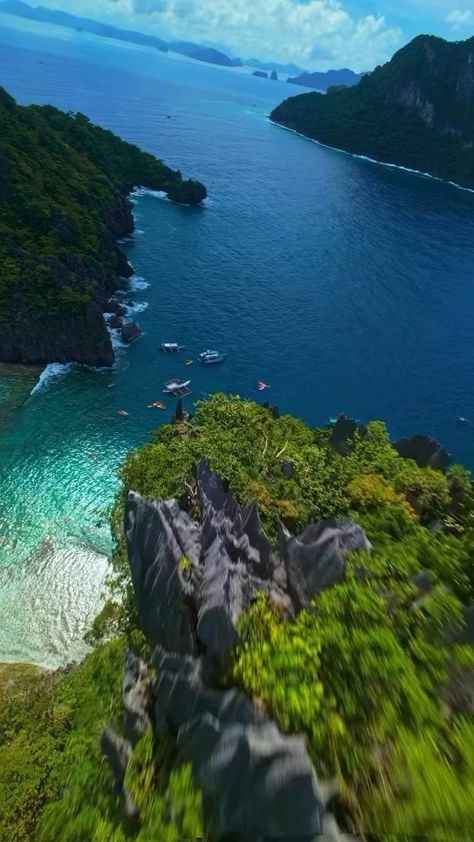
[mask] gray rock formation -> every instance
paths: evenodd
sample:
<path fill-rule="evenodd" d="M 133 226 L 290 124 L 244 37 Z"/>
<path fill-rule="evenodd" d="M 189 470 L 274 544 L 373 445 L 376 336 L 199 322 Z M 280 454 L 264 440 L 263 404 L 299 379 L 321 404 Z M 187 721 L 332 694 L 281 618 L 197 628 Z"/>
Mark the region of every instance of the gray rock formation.
<path fill-rule="evenodd" d="M 131 493 L 126 509 L 125 525 L 132 576 L 141 627 L 148 638 L 172 651 L 190 654 L 197 652 L 197 639 L 208 655 L 222 661 L 238 641 L 237 624 L 242 613 L 249 605 L 257 592 L 264 590 L 287 617 L 292 614 L 291 601 L 286 593 L 286 574 L 262 528 L 256 506 L 239 507 L 233 495 L 224 490 L 221 480 L 211 472 L 208 463 L 204 461 L 196 467 L 196 480 L 202 515 L 199 528 L 175 501 L 149 501 Z M 196 635 L 193 624 L 196 617 Z"/>
<path fill-rule="evenodd" d="M 124 730 L 126 738 L 134 745 L 142 737 L 151 725 L 149 713 L 150 687 L 149 671 L 147 665 L 133 653 L 129 652 L 126 657 L 123 684 Z"/>
<path fill-rule="evenodd" d="M 158 647 L 153 656 L 153 665 L 158 672 L 152 690 L 155 713 L 155 726 L 158 732 L 170 733 L 176 737 L 178 746 L 185 757 L 192 761 L 196 783 L 203 788 L 205 812 L 216 822 L 219 834 L 240 833 L 256 838 L 263 836 L 285 836 L 293 838 L 292 834 L 310 835 L 320 832 L 324 807 L 314 771 L 308 756 L 304 739 L 300 737 L 284 737 L 273 723 L 264 719 L 262 714 L 246 696 L 237 690 L 220 691 L 204 685 L 202 661 L 167 653 Z"/>
<path fill-rule="evenodd" d="M 343 842 L 336 822 L 326 815 L 327 788 L 318 782 L 302 736 L 283 736 L 261 707 L 236 688 L 222 689 L 222 666 L 231 647 L 238 643 L 238 619 L 257 593 L 263 590 L 288 618 L 321 590 L 343 579 L 349 550 L 371 548 L 363 531 L 352 521 L 328 521 L 309 526 L 298 539 L 281 526 L 281 560 L 276 554 L 262 528 L 256 505 L 241 507 L 204 459 L 195 467 L 196 494 L 201 516 L 199 525 L 173 501 L 146 500 L 131 492 L 126 508 L 124 525 L 140 627 L 155 648 L 149 667 L 135 655 L 127 655 L 123 688 L 125 741 L 108 730 L 101 741 L 112 767 L 117 792 L 122 792 L 129 815 L 135 815 L 123 783 L 131 748 L 152 724 L 155 734 L 174 738 L 182 756 L 192 761 L 195 782 L 202 790 L 204 815 L 220 837 L 234 836 L 255 840 L 315 840 L 316 836 L 328 842 Z"/>
<path fill-rule="evenodd" d="M 124 525 L 133 584 L 141 629 L 151 642 L 157 643 L 172 651 L 191 654 L 196 651 L 196 641 L 191 604 L 193 589 L 183 576 L 183 559 L 189 560 L 191 566 L 198 566 L 200 549 L 198 528 L 187 514 L 181 511 L 176 501 L 163 502 L 146 500 L 131 492 L 126 508 Z"/>
<path fill-rule="evenodd" d="M 450 454 L 444 449 L 438 441 L 426 435 L 420 434 L 412 437 L 402 439 L 395 443 L 394 447 L 402 457 L 415 460 L 420 467 L 430 466 L 440 470 L 445 471 L 449 465 L 451 458 Z"/>
<path fill-rule="evenodd" d="M 122 796 L 124 809 L 125 818 L 129 821 L 133 822 L 137 820 L 138 816 L 138 810 L 126 786 L 124 786 L 125 775 L 132 751 L 131 744 L 122 737 L 110 729 L 105 729 L 101 738 L 101 747 L 102 751 L 107 758 L 114 782 L 114 789 L 117 795 Z"/>
<path fill-rule="evenodd" d="M 371 550 L 371 545 L 361 527 L 351 520 L 338 521 L 333 519 L 308 526 L 299 538 L 294 538 L 282 524 L 280 528 L 280 555 L 287 569 L 289 591 L 296 609 L 300 609 L 307 606 L 309 602 L 319 591 L 330 587 L 343 580 L 347 556 L 351 550 Z"/>
<path fill-rule="evenodd" d="M 235 833 L 251 839 L 264 837 L 293 839 L 299 836 L 310 838 L 321 832 L 324 807 L 314 771 L 306 750 L 305 740 L 301 737 L 283 737 L 274 723 L 246 724 L 238 723 L 224 724 L 208 714 L 196 718 L 180 729 L 177 742 L 183 754 L 193 762 L 195 780 L 202 789 L 204 812 L 214 820 L 219 838 Z"/>
<path fill-rule="evenodd" d="M 367 434 L 366 428 L 359 425 L 354 419 L 348 418 L 345 414 L 341 414 L 338 419 L 331 432 L 330 439 L 332 446 L 342 455 L 348 455 L 352 452 L 354 445 L 354 438 L 357 430 L 362 438 Z"/>
<path fill-rule="evenodd" d="M 245 695 L 234 689 L 223 691 L 215 690 L 204 682 L 205 666 L 203 662 L 191 657 L 183 657 L 165 651 L 158 646 L 153 655 L 152 663 L 157 671 L 157 675 L 153 683 L 152 692 L 155 716 L 155 726 L 158 731 L 177 735 L 180 728 L 195 718 L 209 714 L 223 722 L 250 724 L 262 721 L 262 715 Z"/>
<path fill-rule="evenodd" d="M 262 528 L 257 507 L 252 505 L 241 508 L 231 493 L 225 491 L 220 478 L 211 472 L 207 462 L 203 461 L 196 467 L 196 478 L 202 517 L 201 544 L 202 575 L 198 597 L 198 620 L 197 633 L 207 652 L 222 661 L 238 641 L 237 624 L 242 613 L 250 604 L 257 591 L 273 592 L 285 603 L 285 596 L 282 589 L 286 585 L 284 572 Z M 291 605 L 287 600 L 287 610 L 291 612 Z"/>

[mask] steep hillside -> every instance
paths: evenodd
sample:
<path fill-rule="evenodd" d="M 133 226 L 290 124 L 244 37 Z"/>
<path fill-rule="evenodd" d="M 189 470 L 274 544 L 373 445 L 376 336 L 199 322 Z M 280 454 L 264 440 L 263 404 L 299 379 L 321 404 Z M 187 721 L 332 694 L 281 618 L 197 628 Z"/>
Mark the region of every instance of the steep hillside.
<path fill-rule="evenodd" d="M 102 315 L 102 306 L 119 283 L 119 278 L 130 274 L 130 269 L 115 240 L 133 231 L 133 220 L 127 194 L 137 185 L 166 191 L 174 201 L 195 204 L 206 196 L 205 188 L 197 182 L 187 181 L 152 156 L 121 140 L 110 132 L 92 125 L 84 115 L 68 115 L 48 106 L 21 107 L 0 87 L 0 361 L 37 363 L 75 361 L 92 365 L 110 365 L 113 360 L 112 348 Z"/>
<path fill-rule="evenodd" d="M 331 91 L 325 96 L 321 94 L 306 94 L 286 100 L 271 113 L 272 120 L 328 145 L 378 160 L 419 170 L 474 188 L 474 37 L 464 42 L 451 43 L 432 36 L 419 36 L 395 55 L 390 62 L 363 78 L 356 87 Z"/>
<path fill-rule="evenodd" d="M 473 671 L 473 597 L 474 497 L 470 478 L 432 438 L 417 437 L 392 445 L 382 421 L 361 427 L 342 416 L 334 427 L 313 430 L 297 419 L 245 400 L 216 395 L 198 404 L 195 419 L 163 426 L 146 446 L 130 454 L 122 471 L 123 487 L 115 512 L 114 596 L 94 625 L 91 639 L 107 638 L 79 668 L 48 674 L 6 665 L 0 672 L 0 839 L 4 842 L 102 842 L 246 839 L 343 839 L 335 825 L 376 842 L 389 838 L 472 842 L 474 778 Z"/>

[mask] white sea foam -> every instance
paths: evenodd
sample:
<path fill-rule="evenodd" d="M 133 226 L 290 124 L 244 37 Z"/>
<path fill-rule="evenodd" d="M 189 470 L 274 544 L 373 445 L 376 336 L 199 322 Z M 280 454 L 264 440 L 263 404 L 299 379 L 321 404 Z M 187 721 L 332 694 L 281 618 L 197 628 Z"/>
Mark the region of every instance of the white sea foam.
<path fill-rule="evenodd" d="M 127 314 L 132 314 L 144 312 L 149 306 L 148 302 L 144 301 L 140 301 L 138 302 L 134 302 L 133 306 L 129 306 L 125 305 L 127 308 Z"/>
<path fill-rule="evenodd" d="M 73 369 L 74 365 L 73 363 L 64 364 L 56 363 L 52 363 L 47 365 L 41 373 L 37 382 L 30 394 L 33 395 L 45 390 L 51 382 L 63 376 Z"/>
<path fill-rule="evenodd" d="M 129 278 L 129 290 L 143 290 L 149 287 L 150 283 L 146 281 L 143 277 L 135 275 Z"/>
<path fill-rule="evenodd" d="M 330 146 L 288 127 L 278 123 L 273 124 L 277 126 L 317 145 L 348 156 L 354 158 L 367 161 L 374 164 L 388 168 L 402 171 L 449 185 L 465 192 L 474 193 L 474 189 L 465 187 L 454 182 L 433 175 L 429 173 L 388 162 L 379 161 L 370 157 L 359 154 L 349 152 L 349 151 Z M 271 123 L 270 115 L 266 115 Z"/>
<path fill-rule="evenodd" d="M 164 199 L 168 199 L 167 195 L 165 191 L 157 191 L 142 187 L 138 187 L 130 194 L 131 198 L 131 201 L 135 203 L 140 197 L 145 196 L 150 196 L 155 198 Z"/>

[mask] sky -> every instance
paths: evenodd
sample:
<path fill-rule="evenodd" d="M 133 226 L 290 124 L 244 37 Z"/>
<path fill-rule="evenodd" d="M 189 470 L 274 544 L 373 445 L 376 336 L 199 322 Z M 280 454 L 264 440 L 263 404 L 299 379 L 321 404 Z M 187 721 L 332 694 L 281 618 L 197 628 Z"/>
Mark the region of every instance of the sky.
<path fill-rule="evenodd" d="M 35 0 L 29 0 L 31 5 L 41 5 L 91 17 L 164 37 L 220 46 L 236 56 L 295 63 L 307 69 L 324 70 L 335 67 L 349 67 L 357 71 L 368 70 L 389 59 L 396 50 L 420 33 L 436 34 L 452 40 L 460 40 L 474 35 L 474 0 Z"/>

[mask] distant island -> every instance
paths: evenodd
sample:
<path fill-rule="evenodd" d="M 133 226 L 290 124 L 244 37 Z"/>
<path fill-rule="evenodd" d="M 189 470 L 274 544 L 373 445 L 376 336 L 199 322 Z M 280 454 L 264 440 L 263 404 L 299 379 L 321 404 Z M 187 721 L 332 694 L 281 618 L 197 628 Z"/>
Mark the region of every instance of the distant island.
<path fill-rule="evenodd" d="M 192 42 L 170 42 L 168 45 L 170 51 L 180 53 L 196 60 L 214 64 L 221 66 L 234 67 L 242 67 L 242 61 L 238 58 L 232 58 L 221 51 L 213 48 L 201 46 Z"/>
<path fill-rule="evenodd" d="M 314 88 L 320 91 L 327 91 L 330 87 L 337 86 L 353 86 L 358 84 L 362 78 L 362 74 L 358 74 L 347 68 L 336 70 L 329 70 L 325 72 L 303 72 L 297 76 L 288 78 L 288 82 L 294 84 Z"/>
<path fill-rule="evenodd" d="M 43 7 L 32 7 L 20 0 L 4 0 L 0 5 L 0 12 L 23 18 L 29 19 L 77 30 L 89 32 L 104 37 L 156 48 L 161 51 L 167 52 L 168 47 L 165 41 L 155 36 L 151 36 L 137 31 L 127 30 L 97 21 L 58 10 L 53 10 Z"/>
<path fill-rule="evenodd" d="M 50 106 L 20 106 L 0 87 L 0 361 L 28 363 L 77 362 L 95 366 L 112 365 L 114 356 L 103 313 L 107 301 L 120 284 L 120 278 L 130 276 L 132 271 L 116 240 L 130 234 L 134 226 L 128 194 L 137 185 L 166 192 L 173 201 L 193 205 L 206 198 L 206 187 L 194 180 L 183 181 L 182 176 L 151 155 L 123 141 L 112 133 L 94 125 L 82 114 L 66 114 Z"/>
<path fill-rule="evenodd" d="M 260 70 L 257 70 L 253 71 L 252 75 L 259 78 L 269 79 L 274 81 L 278 80 L 278 76 L 276 71 L 274 70 L 271 71 L 267 73 L 266 71 Z"/>
<path fill-rule="evenodd" d="M 306 72 L 299 66 L 291 63 L 287 64 L 284 64 L 268 60 L 269 61 L 264 61 L 255 58 L 252 58 L 245 60 L 244 65 L 271 72 L 273 70 L 280 73 L 297 75 Z"/>
<path fill-rule="evenodd" d="M 469 187 L 474 187 L 474 37 L 463 42 L 449 42 L 433 36 L 421 35 L 395 54 L 392 60 L 361 80 L 357 86 L 330 90 L 327 94 L 309 93 L 287 99 L 271 112 L 272 121 L 334 148 L 427 173 Z"/>
<path fill-rule="evenodd" d="M 171 51 L 186 55 L 196 60 L 223 66 L 243 66 L 240 58 L 231 58 L 219 50 L 190 42 L 174 42 L 168 43 L 162 39 L 152 35 L 147 35 L 137 31 L 124 29 L 83 17 L 71 14 L 58 10 L 53 10 L 43 7 L 33 7 L 19 0 L 4 0 L 0 5 L 0 11 L 14 16 L 65 27 L 81 32 L 87 32 L 112 39 L 155 48 L 163 52 Z"/>

